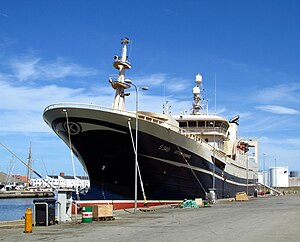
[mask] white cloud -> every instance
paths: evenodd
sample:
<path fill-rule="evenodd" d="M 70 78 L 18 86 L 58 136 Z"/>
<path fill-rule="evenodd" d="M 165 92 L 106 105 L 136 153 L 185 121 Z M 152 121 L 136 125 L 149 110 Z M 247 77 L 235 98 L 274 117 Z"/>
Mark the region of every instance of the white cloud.
<path fill-rule="evenodd" d="M 34 75 L 35 77 L 37 73 L 36 68 L 36 64 L 41 60 L 39 59 L 33 59 L 35 60 L 21 61 L 17 60 L 11 61 L 10 65 L 11 67 L 14 71 L 18 80 L 23 81 L 25 81 L 30 78 L 30 79 L 34 79 Z"/>
<path fill-rule="evenodd" d="M 0 105 L 1 109 L 0 130 L 2 132 L 51 132 L 44 123 L 42 119 L 42 112 L 47 105 L 60 102 L 68 102 L 91 103 L 100 105 L 110 107 L 113 101 L 114 95 L 114 91 L 109 87 L 97 87 L 98 92 L 93 91 L 92 93 L 85 89 L 79 88 L 75 89 L 53 85 L 43 86 L 39 87 L 21 86 L 16 87 L 2 81 L 0 81 Z M 162 106 L 165 98 L 161 95 L 149 95 L 145 92 L 139 92 L 139 110 L 159 112 L 162 113 Z M 171 97 L 167 97 L 173 114 L 177 114 L 184 110 L 189 110 L 192 105 L 192 101 L 180 101 Z M 135 110 L 135 93 L 132 93 L 126 100 L 126 106 L 127 110 Z"/>
<path fill-rule="evenodd" d="M 214 56 L 212 57 L 211 57 L 214 61 L 223 65 L 229 67 L 233 69 L 235 68 L 236 69 L 243 69 L 245 71 L 250 71 L 248 70 L 252 67 L 248 65 L 250 64 L 248 64 L 243 62 L 239 62 L 228 58 L 221 58 Z"/>
<path fill-rule="evenodd" d="M 42 110 L 38 112 L 36 111 L 29 111 L 7 112 L 2 112 L 1 116 L 0 125 L 0 131 L 1 133 L 12 132 L 19 132 L 23 133 L 34 132 L 50 132 L 50 131 L 49 127 L 48 129 L 42 118 Z"/>
<path fill-rule="evenodd" d="M 274 166 L 275 161 L 274 160 L 276 157 L 277 166 L 288 166 L 289 170 L 299 170 L 299 166 L 300 148 L 300 139 L 287 138 L 275 139 L 272 137 L 263 136 L 259 138 L 260 153 L 267 153 L 265 158 L 266 162 L 266 168 Z M 262 156 L 260 162 L 262 165 Z"/>
<path fill-rule="evenodd" d="M 0 16 L 8 18 L 8 15 L 2 12 L 0 12 Z"/>
<path fill-rule="evenodd" d="M 267 112 L 278 114 L 290 114 L 294 115 L 295 114 L 299 114 L 299 111 L 294 109 L 289 108 L 281 106 L 273 105 L 261 105 L 263 106 L 258 106 L 254 108 Z"/>
<path fill-rule="evenodd" d="M 28 85 L 18 86 L 14 86 L 3 80 L 11 81 L 11 79 L 0 75 L 0 109 L 1 113 L 0 118 L 0 132 L 51 132 L 45 124 L 42 118 L 43 111 L 46 106 L 53 103 L 64 102 L 76 102 L 100 104 L 104 106 L 111 106 L 113 98 L 113 90 L 110 94 L 105 88 L 98 87 L 92 91 L 92 93 L 85 89 L 81 88 L 70 88 L 54 85 L 50 85 L 34 87 Z M 104 90 L 102 95 L 102 90 Z"/>
<path fill-rule="evenodd" d="M 0 82 L 0 95 L 1 97 L 0 102 L 0 106 L 2 110 L 21 111 L 37 111 L 41 106 L 45 105 L 50 102 L 57 101 L 66 101 L 73 97 L 80 95 L 83 89 L 72 89 L 63 87 L 59 87 L 55 85 L 37 87 L 23 86 L 13 86 L 8 83 L 4 82 Z"/>
<path fill-rule="evenodd" d="M 170 77 L 170 75 L 163 73 L 157 73 L 149 76 L 137 76 L 133 78 L 137 80 L 138 87 L 139 86 L 145 85 L 149 87 L 149 88 L 160 87 L 162 88 L 162 90 L 165 88 L 167 92 L 173 93 L 175 92 L 179 92 L 186 89 L 190 87 L 190 83 L 194 83 L 194 80 L 189 80 L 178 78 Z"/>
<path fill-rule="evenodd" d="M 300 139 L 296 138 L 290 138 L 278 139 L 274 139 L 267 137 L 264 136 L 260 138 L 261 141 L 267 144 L 272 144 L 280 146 L 284 146 L 289 149 L 293 149 L 297 148 L 300 152 Z"/>
<path fill-rule="evenodd" d="M 242 118 L 240 119 L 245 119 L 253 117 L 253 113 L 249 112 L 243 112 L 238 115 Z"/>
<path fill-rule="evenodd" d="M 39 58 L 28 55 L 19 59 L 14 58 L 6 62 L 13 72 L 8 73 L 6 68 L 0 75 L 0 109 L 1 113 L 0 126 L 0 132 L 51 132 L 45 124 L 42 118 L 42 114 L 45 107 L 50 104 L 60 102 L 72 102 L 97 103 L 110 106 L 111 101 L 108 100 L 111 95 L 107 94 L 106 88 L 100 88 L 89 91 L 83 88 L 71 88 L 54 85 L 44 85 L 40 82 L 35 86 L 23 84 L 37 80 L 46 80 L 61 79 L 71 77 L 88 77 L 98 72 L 91 68 L 86 68 L 73 63 L 67 63 L 61 58 L 51 62 L 43 61 Z M 95 93 L 101 89 L 104 95 L 98 94 L 101 92 Z"/>
<path fill-rule="evenodd" d="M 243 136 L 260 136 L 262 133 L 266 135 L 268 133 L 275 135 L 275 133 L 283 133 L 288 132 L 297 128 L 298 123 L 294 121 L 295 117 L 290 115 L 283 118 L 282 119 L 282 115 L 261 115 L 256 113 L 252 115 L 247 117 L 241 117 L 240 122 L 240 126 L 239 130 Z"/>
<path fill-rule="evenodd" d="M 167 80 L 167 75 L 162 73 L 158 73 L 147 76 L 136 76 L 132 78 L 135 79 L 136 79 L 139 86 L 144 85 L 155 87 L 164 85 Z"/>
<path fill-rule="evenodd" d="M 1 132 L 50 132 L 50 129 L 47 129 L 42 118 L 42 113 L 45 107 L 50 104 L 60 102 L 76 102 L 100 104 L 104 106 L 111 106 L 113 98 L 113 92 L 110 94 L 99 95 L 92 94 L 85 89 L 81 88 L 74 89 L 52 85 L 38 87 L 22 86 L 16 87 L 2 81 L 0 81 L 0 112 L 1 110 L 0 129 Z"/>
<path fill-rule="evenodd" d="M 60 102 L 69 102 L 92 103 L 110 107 L 113 101 L 114 93 L 107 81 L 104 86 L 100 85 L 93 85 L 93 88 L 86 89 L 84 88 L 70 88 L 57 85 L 44 85 L 40 81 L 38 86 L 29 85 L 24 82 L 16 82 L 16 80 L 24 81 L 42 78 L 46 79 L 51 78 L 57 79 L 75 75 L 81 76 L 94 74 L 94 70 L 87 68 L 82 68 L 75 64 L 66 64 L 62 61 L 49 63 L 43 62 L 41 58 L 30 58 L 25 59 L 13 59 L 10 64 L 14 71 L 14 75 L 5 73 L 0 74 L 0 108 L 1 112 L 0 127 L 1 132 L 51 132 L 44 123 L 42 119 L 42 112 L 47 105 Z M 186 80 L 171 78 L 166 74 L 159 73 L 148 76 L 139 77 L 140 81 L 138 85 L 149 84 L 151 94 L 151 90 L 161 86 L 167 82 L 167 89 L 172 89 L 172 93 L 180 90 L 186 87 Z M 162 91 L 160 95 L 150 95 L 146 92 L 140 91 L 140 101 L 139 105 L 141 110 L 162 112 L 162 106 L 165 99 Z M 169 96 L 167 99 L 172 107 L 171 110 L 173 114 L 178 114 L 181 110 L 190 110 L 192 102 L 192 95 L 190 100 L 182 102 L 173 97 Z M 126 106 L 128 110 L 135 110 L 135 103 L 134 92 L 131 88 L 132 95 L 126 99 Z"/>
<path fill-rule="evenodd" d="M 73 63 L 69 63 L 65 61 L 61 58 L 59 58 L 55 61 L 49 62 L 42 61 L 42 59 L 37 57 L 28 56 L 16 59 L 13 59 L 8 62 L 9 67 L 11 68 L 15 77 L 20 81 L 48 80 L 59 79 L 69 77 L 82 77 L 89 76 L 97 74 L 97 71 L 91 68 L 83 67 Z"/>
<path fill-rule="evenodd" d="M 228 115 L 227 111 L 228 110 L 224 107 L 220 108 L 217 108 L 217 109 L 216 113 L 222 115 Z"/>
<path fill-rule="evenodd" d="M 266 103 L 275 102 L 283 102 L 288 103 L 286 102 L 293 103 L 300 103 L 300 84 L 298 83 L 287 83 L 283 84 L 271 87 L 268 87 L 258 91 L 256 95 L 255 94 L 255 99 L 258 101 Z"/>
<path fill-rule="evenodd" d="M 173 10 L 174 9 L 167 8 L 162 10 L 168 14 L 174 15 L 178 15 L 178 12 Z"/>

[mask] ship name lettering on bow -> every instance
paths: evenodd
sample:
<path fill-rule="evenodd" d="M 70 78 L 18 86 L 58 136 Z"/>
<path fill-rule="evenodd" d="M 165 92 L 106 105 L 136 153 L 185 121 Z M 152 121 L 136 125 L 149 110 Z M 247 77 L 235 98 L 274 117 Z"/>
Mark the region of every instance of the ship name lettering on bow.
<path fill-rule="evenodd" d="M 170 147 L 164 145 L 160 145 L 158 149 L 165 152 L 169 152 L 170 148 Z"/>

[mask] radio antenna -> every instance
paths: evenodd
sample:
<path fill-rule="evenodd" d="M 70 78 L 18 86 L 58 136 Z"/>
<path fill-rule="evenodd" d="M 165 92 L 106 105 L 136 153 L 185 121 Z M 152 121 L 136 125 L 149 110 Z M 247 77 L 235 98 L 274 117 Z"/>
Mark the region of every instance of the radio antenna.
<path fill-rule="evenodd" d="M 214 110 L 216 115 L 217 111 L 216 113 L 217 106 L 217 102 L 216 104 L 217 100 L 216 102 L 217 89 L 216 84 L 217 86 L 217 75 L 215 71 L 215 105 L 214 109 L 216 110 Z"/>

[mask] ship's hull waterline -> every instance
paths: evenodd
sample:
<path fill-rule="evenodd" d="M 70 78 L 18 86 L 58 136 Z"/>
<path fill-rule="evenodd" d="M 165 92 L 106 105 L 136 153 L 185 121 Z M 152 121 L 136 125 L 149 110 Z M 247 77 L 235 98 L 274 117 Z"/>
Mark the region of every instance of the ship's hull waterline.
<path fill-rule="evenodd" d="M 130 130 L 132 126 L 132 135 L 135 135 L 135 114 L 113 110 L 105 111 L 92 107 L 75 107 L 75 105 L 57 106 L 53 105 L 45 109 L 44 118 L 48 124 L 65 143 L 69 146 L 66 112 L 67 112 L 72 147 L 75 154 L 88 173 L 91 184 L 91 189 L 83 198 L 87 199 L 120 200 L 134 200 L 134 171 L 135 159 Z M 204 198 L 209 189 L 213 187 L 213 179 L 215 178 L 215 190 L 218 198 L 233 197 L 238 191 L 247 191 L 252 194 L 257 180 L 248 179 L 238 174 L 231 174 L 218 167 L 213 168 L 213 152 L 200 143 L 169 128 L 146 120 L 139 120 L 138 145 L 138 162 L 147 199 L 152 200 L 179 200 L 196 198 L 200 197 Z M 143 200 L 141 189 L 138 189 L 138 199 Z"/>

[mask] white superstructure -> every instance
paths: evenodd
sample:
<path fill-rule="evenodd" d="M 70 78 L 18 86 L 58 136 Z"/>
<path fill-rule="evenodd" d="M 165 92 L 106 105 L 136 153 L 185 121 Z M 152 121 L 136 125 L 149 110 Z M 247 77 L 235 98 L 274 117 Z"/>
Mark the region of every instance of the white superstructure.
<path fill-rule="evenodd" d="M 249 170 L 258 171 L 258 142 L 256 139 L 246 138 L 238 138 L 238 125 L 239 117 L 238 115 L 234 117 L 229 121 L 223 117 L 215 114 L 209 114 L 207 110 L 204 110 L 202 102 L 203 99 L 201 95 L 203 79 L 201 75 L 197 74 L 195 79 L 196 85 L 193 89 L 193 98 L 194 100 L 191 114 L 184 114 L 173 116 L 179 124 L 179 127 L 183 129 L 190 134 L 192 134 L 207 142 L 212 147 L 220 154 L 223 154 L 223 156 L 232 158 L 237 165 L 247 166 Z M 254 148 L 253 153 L 248 154 L 249 149 Z"/>

